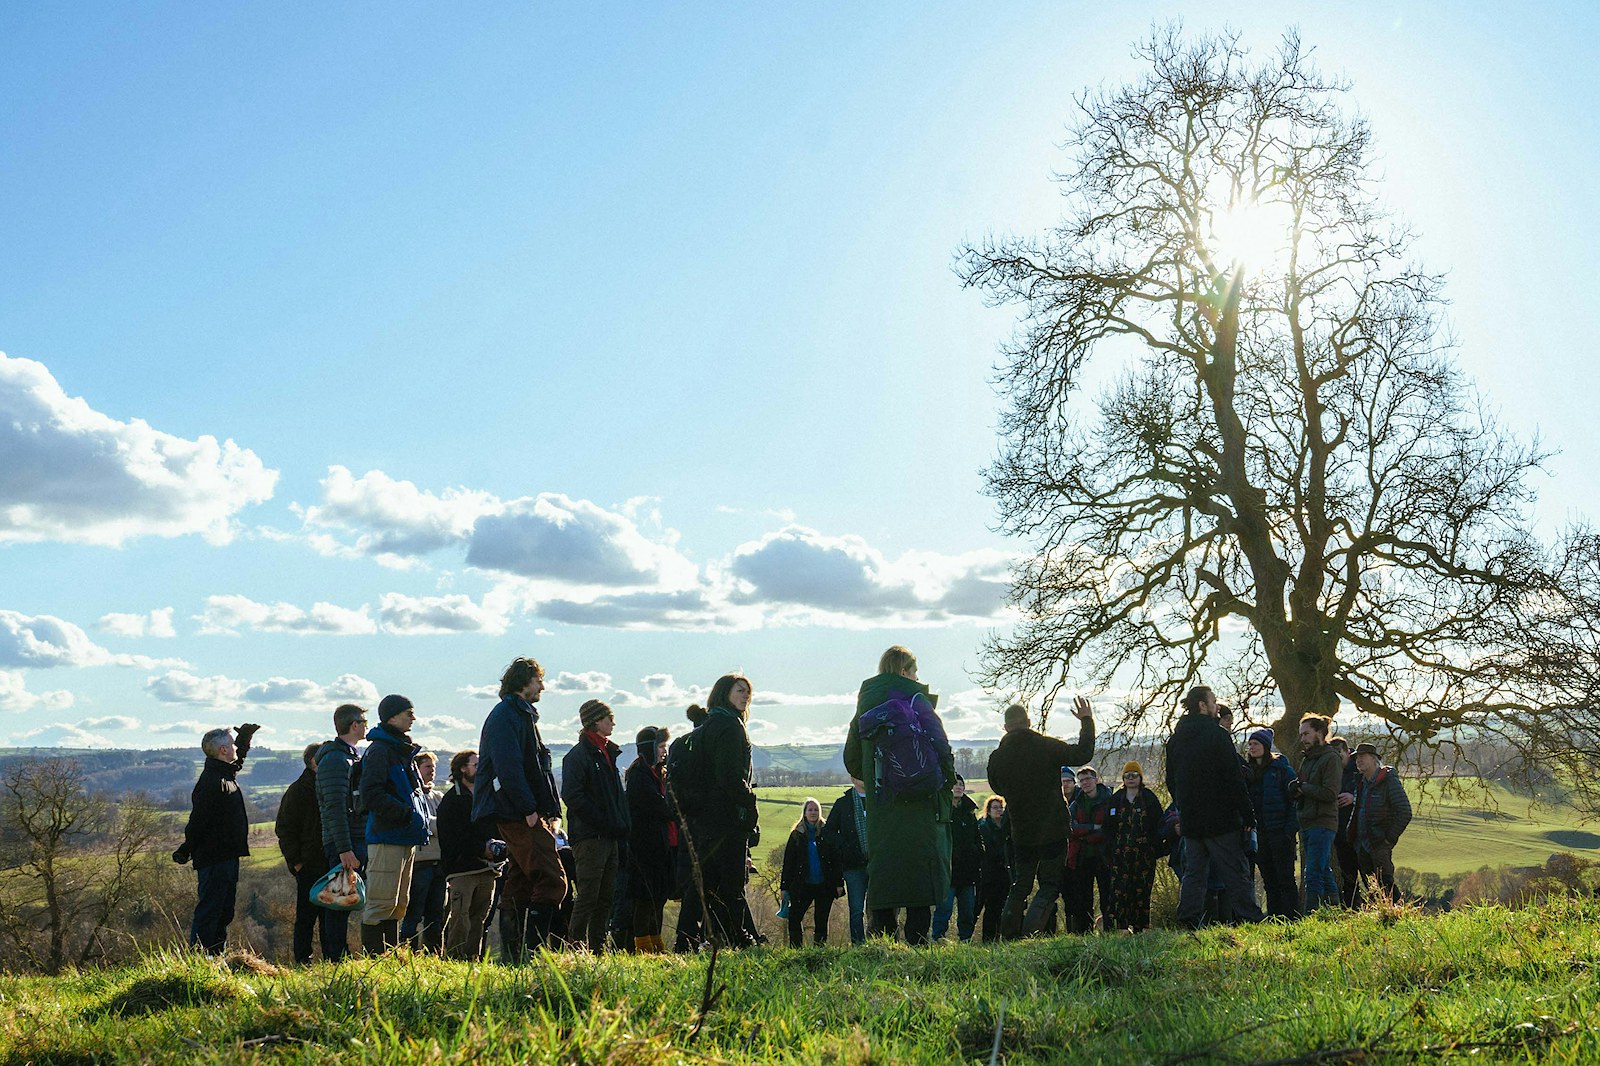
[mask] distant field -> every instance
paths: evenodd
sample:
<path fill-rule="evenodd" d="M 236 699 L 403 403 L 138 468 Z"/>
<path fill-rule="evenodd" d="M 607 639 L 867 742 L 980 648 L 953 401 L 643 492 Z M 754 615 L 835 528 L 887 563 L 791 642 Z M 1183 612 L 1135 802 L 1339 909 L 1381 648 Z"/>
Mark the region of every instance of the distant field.
<path fill-rule="evenodd" d="M 1534 808 L 1527 798 L 1493 785 L 1488 797 L 1446 797 L 1423 781 L 1406 783 L 1417 814 L 1396 852 L 1396 863 L 1422 872 L 1445 875 L 1469 872 L 1484 866 L 1541 864 L 1558 850 L 1585 853 L 1600 849 L 1600 824 L 1584 825 L 1572 808 Z M 836 786 L 760 788 L 758 794 L 764 845 L 779 844 L 797 818 L 805 796 L 816 796 L 825 812 L 848 786 L 842 783 Z M 986 781 L 969 781 L 969 790 L 980 804 L 989 794 Z"/>

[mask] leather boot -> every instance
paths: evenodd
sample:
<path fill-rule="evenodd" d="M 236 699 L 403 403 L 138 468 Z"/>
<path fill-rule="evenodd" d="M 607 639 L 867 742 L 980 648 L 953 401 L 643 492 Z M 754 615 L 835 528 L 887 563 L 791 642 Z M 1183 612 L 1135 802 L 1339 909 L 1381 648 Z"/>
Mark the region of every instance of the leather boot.
<path fill-rule="evenodd" d="M 547 944 L 555 917 L 555 910 L 549 908 L 531 907 L 527 909 L 524 926 L 527 950 L 530 955 Z"/>
<path fill-rule="evenodd" d="M 382 945 L 385 951 L 398 947 L 401 941 L 399 933 L 399 921 L 395 919 L 388 919 L 380 923 Z"/>
<path fill-rule="evenodd" d="M 527 961 L 525 926 L 527 919 L 527 910 L 503 902 L 499 916 L 499 928 L 501 940 L 500 960 L 503 965 L 521 965 Z"/>
<path fill-rule="evenodd" d="M 360 928 L 361 942 L 365 954 L 369 956 L 375 956 L 382 953 L 383 949 L 381 925 L 375 924 L 370 924 L 363 922 Z"/>

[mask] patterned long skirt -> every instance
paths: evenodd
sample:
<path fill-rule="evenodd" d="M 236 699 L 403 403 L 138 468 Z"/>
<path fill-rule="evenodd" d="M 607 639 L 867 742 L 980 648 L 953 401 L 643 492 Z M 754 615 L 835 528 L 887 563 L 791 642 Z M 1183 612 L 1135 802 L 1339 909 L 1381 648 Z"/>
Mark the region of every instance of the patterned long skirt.
<path fill-rule="evenodd" d="M 1141 931 L 1149 927 L 1150 900 L 1157 857 L 1153 849 L 1143 846 L 1115 848 L 1108 857 L 1111 869 L 1111 906 L 1107 915 L 1107 928 Z"/>

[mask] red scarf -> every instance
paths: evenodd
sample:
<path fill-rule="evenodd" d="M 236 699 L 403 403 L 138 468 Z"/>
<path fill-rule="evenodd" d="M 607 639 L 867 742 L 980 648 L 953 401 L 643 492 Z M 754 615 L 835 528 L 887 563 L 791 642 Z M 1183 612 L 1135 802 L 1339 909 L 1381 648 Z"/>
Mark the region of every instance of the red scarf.
<path fill-rule="evenodd" d="M 585 729 L 583 734 L 599 751 L 609 764 L 615 769 L 615 763 L 609 751 L 609 742 L 607 738 L 591 730 Z"/>

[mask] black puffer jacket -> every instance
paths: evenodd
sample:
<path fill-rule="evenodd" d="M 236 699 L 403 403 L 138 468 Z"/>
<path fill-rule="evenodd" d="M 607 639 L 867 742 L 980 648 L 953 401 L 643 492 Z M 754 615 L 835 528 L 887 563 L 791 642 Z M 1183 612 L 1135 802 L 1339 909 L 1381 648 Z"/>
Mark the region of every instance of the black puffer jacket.
<path fill-rule="evenodd" d="M 1239 755 L 1234 749 L 1229 735 L 1215 719 L 1202 714 L 1190 713 L 1180 718 L 1166 747 L 1166 776 L 1168 789 L 1180 811 L 1181 834 L 1186 837 L 1209 838 L 1255 826 L 1255 818 L 1246 787 Z"/>
<path fill-rule="evenodd" d="M 292 871 L 298 866 L 309 866 L 320 871 L 324 863 L 321 826 L 316 795 L 314 770 L 308 767 L 285 791 L 280 802 L 274 828 L 286 864 Z"/>
<path fill-rule="evenodd" d="M 244 795 L 235 781 L 239 763 L 226 763 L 208 756 L 191 795 L 192 811 L 185 830 L 185 842 L 196 870 L 228 860 L 248 856 L 249 824 Z"/>
<path fill-rule="evenodd" d="M 479 871 L 494 866 L 483 853 L 490 836 L 487 823 L 476 823 L 472 820 L 473 792 L 463 784 L 456 781 L 440 800 L 437 815 L 437 833 L 440 850 L 440 868 L 446 877 L 456 874 Z"/>
<path fill-rule="evenodd" d="M 955 802 L 952 809 L 951 833 L 952 845 L 952 868 L 951 879 L 952 887 L 959 888 L 978 885 L 981 876 L 984 846 L 977 815 L 978 807 L 972 796 L 964 796 Z"/>
<path fill-rule="evenodd" d="M 353 851 L 364 842 L 364 818 L 358 800 L 361 758 L 353 747 L 336 738 L 322 744 L 315 755 L 316 775 L 316 790 L 323 845 L 337 853 Z"/>
<path fill-rule="evenodd" d="M 586 732 L 562 760 L 561 800 L 567 805 L 569 839 L 574 844 L 594 838 L 627 839 L 630 828 L 630 818 L 616 761 L 621 749 L 607 739 L 604 752 L 595 746 Z"/>

